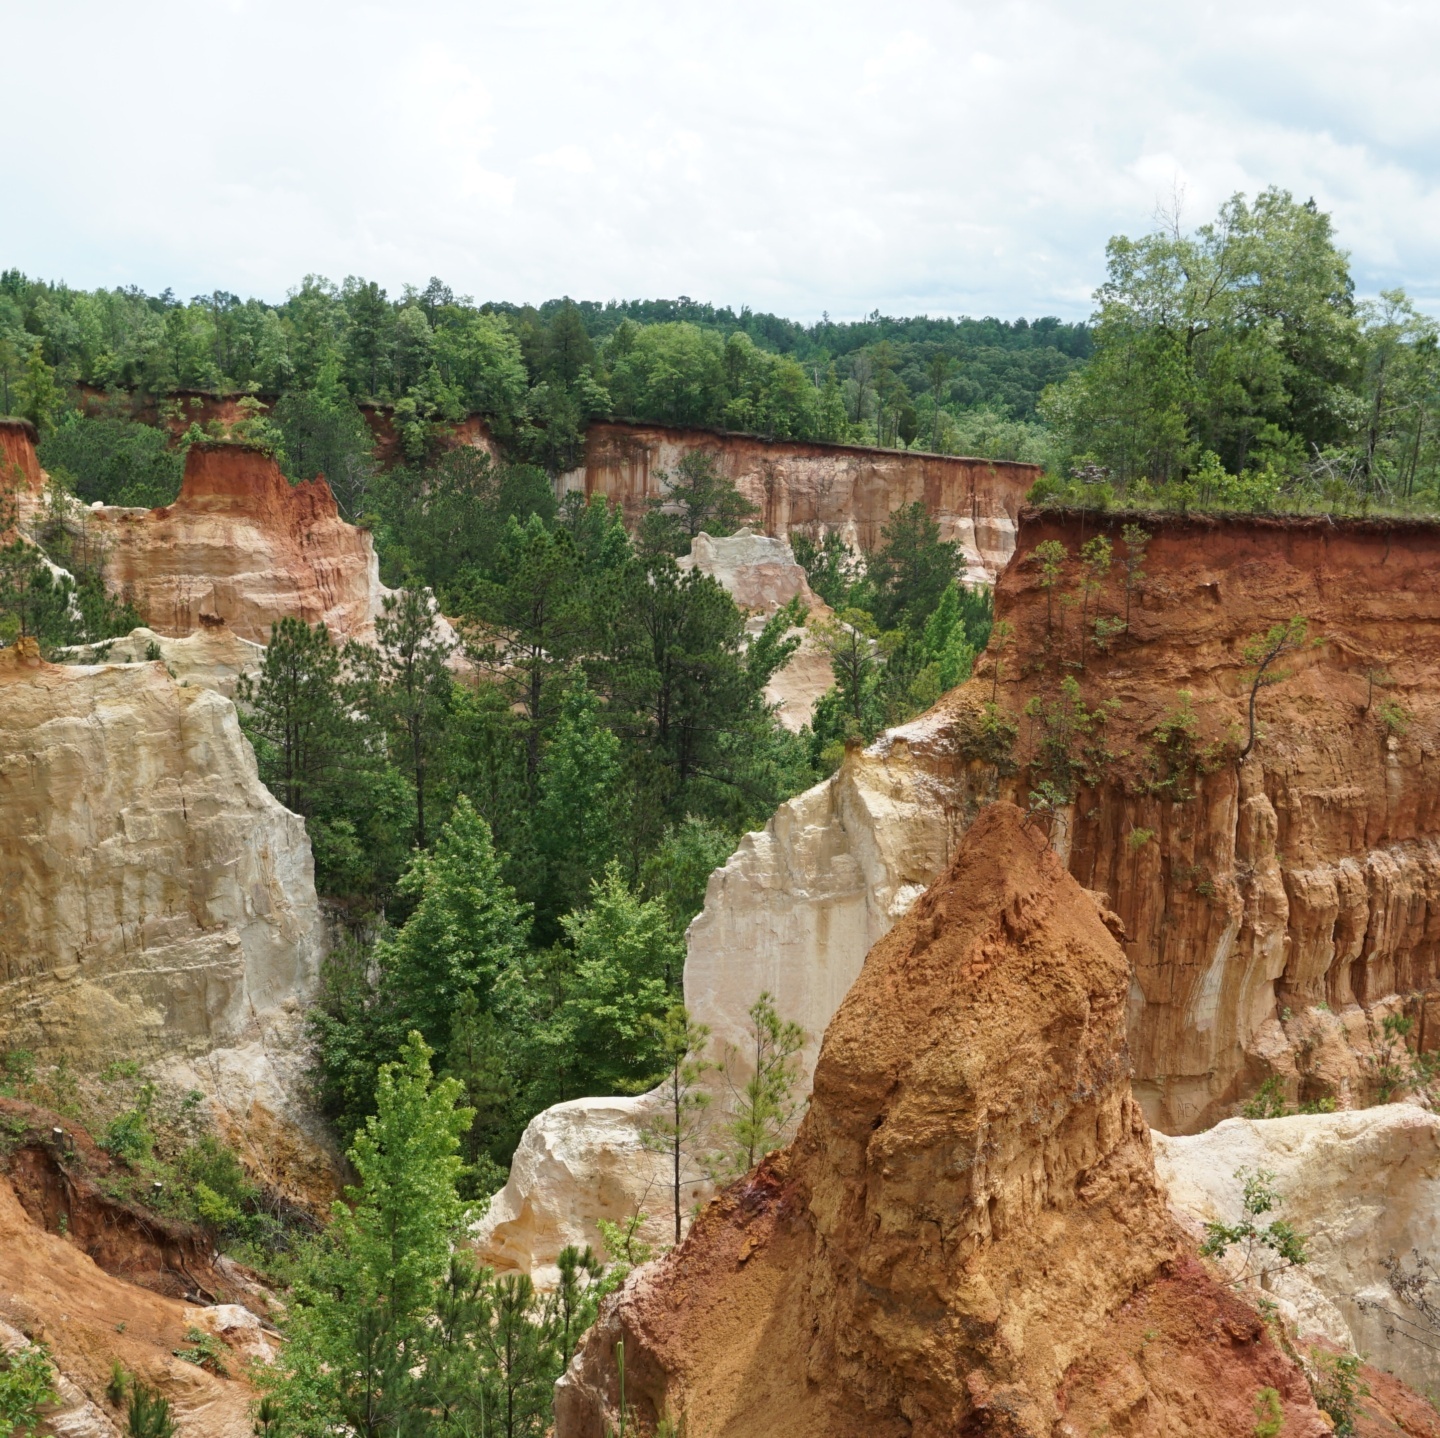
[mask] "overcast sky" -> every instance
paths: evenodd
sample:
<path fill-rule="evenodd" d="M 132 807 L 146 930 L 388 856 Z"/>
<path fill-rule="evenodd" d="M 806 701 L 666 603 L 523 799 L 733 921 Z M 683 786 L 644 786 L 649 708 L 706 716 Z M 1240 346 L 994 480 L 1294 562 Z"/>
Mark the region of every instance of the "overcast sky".
<path fill-rule="evenodd" d="M 85 287 L 131 283 L 184 295 L 221 288 L 277 300 L 306 273 L 374 278 L 392 290 L 436 275 L 479 300 L 688 296 L 810 319 L 870 312 L 1086 316 L 1111 233 L 1144 231 L 1177 190 L 1195 224 L 1231 192 L 1278 184 L 1331 210 L 1363 293 L 1402 283 L 1431 311 L 1440 307 L 1440 4 L 1349 0 L 1241 0 L 1175 5 L 1138 0 L 922 3 L 646 0 L 348 4 L 287 0 L 2 1 L 7 178 L 0 201 L 0 264 Z"/>

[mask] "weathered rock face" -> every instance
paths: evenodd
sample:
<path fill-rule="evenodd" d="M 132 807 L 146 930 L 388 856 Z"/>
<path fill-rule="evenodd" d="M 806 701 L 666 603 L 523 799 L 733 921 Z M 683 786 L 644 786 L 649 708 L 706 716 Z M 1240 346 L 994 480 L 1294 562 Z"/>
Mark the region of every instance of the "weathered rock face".
<path fill-rule="evenodd" d="M 925 721 L 918 721 L 865 751 L 851 751 L 838 775 L 783 804 L 763 831 L 746 835 L 729 862 L 711 876 L 705 908 L 689 928 L 684 991 L 692 1017 L 712 1030 L 712 1057 L 746 1048 L 747 1011 L 762 991 L 772 993 L 779 1013 L 800 1023 L 808 1036 L 799 1060 L 800 1088 L 808 1091 L 822 1034 L 859 972 L 866 952 L 907 911 L 952 851 L 968 816 L 946 811 L 946 790 L 926 783 L 911 761 L 907 734 L 919 741 Z M 510 1178 L 475 1231 L 477 1251 L 486 1264 L 529 1272 L 543 1283 L 551 1279 L 556 1256 L 566 1242 L 599 1243 L 593 1220 L 644 1211 L 650 1216 L 642 1236 L 666 1242 L 664 1159 L 643 1149 L 640 1131 L 649 1098 L 585 1099 L 547 1110 L 530 1121 L 513 1160 Z M 697 1184 L 685 1205 L 710 1190 Z M 716 1093 L 718 1113 L 726 1095 Z"/>
<path fill-rule="evenodd" d="M 64 1056 L 82 1070 L 135 1058 L 168 1090 L 206 1094 L 212 1120 L 259 1180 L 294 1202 L 320 1207 L 338 1192 L 334 1143 L 307 1101 L 304 1013 L 316 986 L 325 933 L 314 889 L 311 854 L 302 819 L 283 808 L 263 786 L 225 687 L 235 638 L 211 632 L 177 643 L 191 663 L 189 679 L 175 680 L 162 662 L 86 666 L 42 664 L 32 644 L 0 651 L 0 1027 L 0 1045 L 29 1048 L 43 1064 Z"/>
<path fill-rule="evenodd" d="M 471 1236 L 481 1261 L 498 1269 L 526 1272 L 543 1288 L 553 1288 L 559 1279 L 556 1257 L 567 1244 L 601 1246 L 596 1218 L 622 1223 L 637 1212 L 637 1197 L 666 1193 L 664 1157 L 644 1148 L 640 1131 L 653 1099 L 642 1097 L 584 1098 L 553 1106 L 530 1120 L 515 1158 L 509 1182 L 492 1200 Z M 663 1245 L 673 1236 L 663 1203 L 652 1198 L 649 1218 L 637 1233 L 642 1241 Z M 711 1196 L 708 1184 L 693 1184 L 682 1200 L 687 1206 Z"/>
<path fill-rule="evenodd" d="M 717 539 L 703 533 L 694 538 L 691 553 L 677 561 L 682 569 L 695 569 L 717 580 L 748 615 L 747 630 L 757 635 L 769 618 L 793 599 L 802 600 L 812 621 L 830 616 L 830 608 L 810 588 L 805 570 L 796 562 L 788 540 L 757 534 L 747 528 L 732 536 Z M 819 698 L 833 686 L 834 677 L 829 657 L 807 627 L 789 631 L 801 640 L 799 648 L 765 686 L 764 695 L 768 704 L 777 705 L 779 721 L 794 733 L 809 723 Z"/>
<path fill-rule="evenodd" d="M 0 931 L 0 1041 L 96 1066 L 118 1058 L 202 1052 L 262 1036 L 268 1022 L 302 1003 L 314 986 L 320 955 L 321 929 L 303 820 L 281 807 L 264 788 L 230 702 L 208 689 L 178 685 L 160 663 L 100 666 L 24 666 L 11 657 L 0 677 L 0 888 L 5 909 Z"/>
<path fill-rule="evenodd" d="M 892 511 L 920 500 L 940 525 L 942 538 L 961 541 L 970 581 L 988 582 L 1004 565 L 1014 547 L 1015 520 L 1026 493 L 1040 474 L 1040 466 L 823 443 L 776 440 L 706 430 L 617 423 L 594 423 L 587 429 L 585 466 L 559 478 L 558 492 L 600 493 L 623 506 L 628 524 L 637 524 L 649 501 L 665 497 L 667 476 L 687 454 L 699 451 L 713 455 L 719 468 L 759 510 L 755 525 L 769 535 L 841 533 L 853 547 L 873 548 L 880 542 L 882 529 Z"/>
<path fill-rule="evenodd" d="M 87 512 L 106 549 L 105 576 L 110 588 L 130 596 L 149 628 L 171 636 L 189 635 L 209 618 L 223 620 L 239 638 L 266 643 L 272 624 L 284 616 L 325 623 L 336 638 L 373 639 L 373 622 L 383 595 L 370 533 L 343 522 L 323 478 L 291 486 L 266 452 L 242 445 L 198 442 L 189 449 L 180 496 L 173 505 L 152 510 L 96 506 Z"/>
<path fill-rule="evenodd" d="M 677 561 L 680 569 L 695 569 L 719 581 L 743 611 L 771 615 L 795 598 L 801 600 L 811 612 L 828 613 L 828 607 L 810 588 L 805 570 L 796 561 L 790 545 L 784 539 L 763 535 L 746 528 L 731 536 L 718 538 L 702 533 L 693 539 L 691 553 Z"/>
<path fill-rule="evenodd" d="M 4 508 L 12 502 L 15 509 L 14 517 L 23 525 L 32 522 L 42 506 L 45 487 L 45 475 L 39 464 L 35 447 L 37 436 L 33 425 L 22 419 L 0 419 L 0 520 L 5 519 Z"/>
<path fill-rule="evenodd" d="M 35 451 L 36 431 L 28 421 L 17 419 L 0 419 L 0 492 L 13 488 L 38 493 L 44 488 L 44 477 Z"/>
<path fill-rule="evenodd" d="M 1034 548 L 1053 539 L 1075 554 L 1097 521 L 1032 515 L 1023 522 L 1018 553 L 996 588 L 997 617 L 1014 628 L 997 685 L 992 654 L 979 662 L 977 676 L 922 718 L 886 736 L 864 757 L 851 756 L 827 788 L 842 794 L 860 770 L 882 767 L 890 788 L 885 821 L 909 856 L 909 885 L 923 884 L 941 870 L 958 833 L 988 794 L 1029 795 L 1044 777 L 1045 717 L 1020 718 L 1030 701 L 1065 718 L 1061 675 L 1073 674 L 1089 713 L 1113 701 L 1109 723 L 1060 739 L 1081 777 L 1075 803 L 1059 813 L 1054 840 L 1081 884 L 1106 894 L 1125 922 L 1135 978 L 1129 1020 L 1137 1093 L 1156 1128 L 1187 1132 L 1213 1123 L 1273 1072 L 1292 1102 L 1331 1093 L 1343 1104 L 1364 1096 L 1379 1007 L 1395 996 L 1436 988 L 1440 946 L 1429 918 L 1440 892 L 1440 796 L 1432 777 L 1440 719 L 1440 531 L 1435 526 L 1153 517 L 1145 574 L 1131 592 L 1130 630 L 1079 669 L 1073 612 L 1059 602 L 1077 583 L 1072 560 L 1048 606 Z M 805 906 L 819 873 L 810 859 L 755 871 L 744 847 L 718 877 L 693 934 L 686 993 L 699 996 L 705 969 L 789 973 L 796 1010 L 812 1016 L 857 973 L 870 933 L 843 918 L 817 926 L 813 952 L 781 954 L 765 915 Z M 1247 638 L 1300 613 L 1323 642 L 1284 659 L 1290 678 L 1259 693 L 1260 738 L 1244 764 L 1235 762 L 1245 718 L 1246 682 L 1241 653 Z M 1015 775 L 1000 779 L 985 757 L 982 705 L 993 693 L 1019 723 Z M 1118 562 L 1092 606 L 1123 616 L 1125 578 Z M 866 913 L 884 916 L 896 901 L 870 898 L 877 869 L 865 873 Z M 1183 706 L 1188 692 L 1193 738 L 1166 741 Z M 784 810 L 754 849 L 787 845 Z M 812 847 L 853 843 L 854 825 L 845 821 Z M 1118 558 L 1125 554 L 1117 520 L 1107 522 Z M 729 928 L 710 959 L 705 936 Z"/>
<path fill-rule="evenodd" d="M 1097 908 L 1012 806 L 994 805 L 975 823 L 949 871 L 875 948 L 825 1034 L 810 1110 L 794 1143 L 710 1206 L 679 1250 L 630 1278 L 557 1388 L 558 1438 L 599 1438 L 619 1402 L 613 1345 L 624 1336 L 628 1399 L 648 1433 L 663 1415 L 692 1435 L 1034 1435 L 1115 1432 L 1141 1412 L 1144 1432 L 1228 1436 L 1251 1429 L 1255 1391 L 1269 1385 L 1282 1392 L 1289 1433 L 1326 1433 L 1298 1371 L 1270 1343 L 1257 1319 L 1187 1258 L 1156 1185 L 1147 1129 L 1129 1091 L 1125 1045 L 1126 960 Z"/>
<path fill-rule="evenodd" d="M 1348 1112 L 1255 1121 L 1232 1117 L 1203 1134 L 1181 1137 L 1154 1136 L 1157 1172 L 1175 1214 L 1198 1235 L 1210 1221 L 1237 1222 L 1242 1217 L 1240 1168 L 1270 1170 L 1284 1202 L 1279 1214 L 1307 1237 L 1307 1264 L 1270 1277 L 1266 1285 L 1273 1298 L 1290 1305 L 1302 1339 L 1312 1336 L 1363 1354 L 1422 1392 L 1440 1385 L 1440 1357 L 1434 1346 L 1438 1338 L 1422 1316 L 1399 1300 L 1387 1281 L 1386 1261 L 1394 1257 L 1413 1270 L 1412 1249 L 1431 1256 L 1440 1242 L 1440 1117 L 1410 1104 L 1395 1104 Z"/>
<path fill-rule="evenodd" d="M 5 1173 L 0 1174 L 0 1352 L 13 1353 L 33 1342 L 44 1342 L 59 1377 L 60 1404 L 43 1429 L 65 1438 L 116 1438 L 125 1431 L 124 1408 L 110 1403 L 106 1391 L 114 1361 L 169 1399 L 180 1432 L 200 1438 L 239 1438 L 252 1432 L 250 1409 L 256 1396 L 243 1364 L 274 1350 L 255 1314 L 234 1301 L 213 1307 L 196 1307 L 197 1292 L 212 1298 L 220 1288 L 267 1311 L 242 1272 L 214 1254 L 201 1232 L 108 1196 L 102 1186 L 109 1161 L 84 1132 L 67 1123 L 73 1148 L 62 1158 L 44 1139 L 61 1116 L 3 1100 L 11 1142 Z M 229 1376 L 222 1377 L 176 1356 L 194 1327 L 210 1333 L 220 1342 Z"/>

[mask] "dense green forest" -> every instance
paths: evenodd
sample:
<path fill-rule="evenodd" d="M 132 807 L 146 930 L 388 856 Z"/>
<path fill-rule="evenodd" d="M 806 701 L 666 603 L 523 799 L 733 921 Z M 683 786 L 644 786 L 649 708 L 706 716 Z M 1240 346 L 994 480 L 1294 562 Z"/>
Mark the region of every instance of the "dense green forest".
<path fill-rule="evenodd" d="M 1397 289 L 1365 302 L 1356 297 L 1347 254 L 1337 246 L 1329 215 L 1274 188 L 1250 200 L 1236 195 L 1213 220 L 1188 235 L 1175 226 L 1134 239 L 1116 236 L 1107 250 L 1107 278 L 1096 294 L 1093 359 L 1044 393 L 1039 409 L 1052 437 L 1049 473 L 1034 497 L 1145 508 L 1349 512 L 1383 510 L 1434 512 L 1440 501 L 1440 328 Z"/>
<path fill-rule="evenodd" d="M 164 396 L 177 390 L 248 391 L 280 400 L 274 418 L 291 442 L 292 464 L 312 464 L 315 449 L 339 464 L 347 435 L 356 435 L 355 402 L 390 403 L 411 460 L 422 460 L 441 425 L 473 412 L 483 414 L 511 458 L 561 471 L 577 462 L 586 422 L 601 417 L 720 427 L 772 436 L 961 450 L 1034 451 L 1036 405 L 1045 386 L 1067 374 L 1090 351 L 1087 327 L 1042 321 L 884 319 L 804 326 L 769 315 L 739 314 L 689 302 L 476 304 L 436 279 L 392 297 L 374 282 L 308 277 L 278 306 L 222 292 L 185 301 L 135 290 L 81 291 L 7 271 L 0 278 L 0 411 L 27 413 L 48 432 L 72 417 L 65 395 L 73 388 Z"/>

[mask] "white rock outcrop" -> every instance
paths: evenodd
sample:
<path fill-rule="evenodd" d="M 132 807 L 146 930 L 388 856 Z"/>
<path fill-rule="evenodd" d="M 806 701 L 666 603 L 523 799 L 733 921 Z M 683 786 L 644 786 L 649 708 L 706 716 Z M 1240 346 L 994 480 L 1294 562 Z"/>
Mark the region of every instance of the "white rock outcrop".
<path fill-rule="evenodd" d="M 683 990 L 693 1018 L 711 1028 L 713 1058 L 744 1046 L 746 1013 L 762 991 L 773 995 L 778 1013 L 805 1028 L 798 1089 L 807 1094 L 824 1031 L 873 945 L 923 892 L 950 855 L 963 825 L 915 752 L 933 738 L 925 719 L 890 732 L 865 751 L 851 751 L 837 775 L 781 805 L 763 831 L 744 836 L 734 856 L 710 878 L 705 907 L 689 929 Z M 661 1159 L 643 1150 L 640 1129 L 650 1098 L 579 1099 L 544 1111 L 530 1122 L 513 1159 L 510 1178 L 474 1232 L 480 1260 L 499 1268 L 527 1271 L 543 1283 L 552 1275 L 555 1256 L 568 1243 L 599 1243 L 594 1217 L 619 1218 L 643 1210 L 650 1216 L 642 1236 L 661 1243 L 671 1235 L 666 1219 L 670 1199 Z M 688 1186 L 685 1207 L 710 1192 L 702 1183 Z M 713 1075 L 718 1113 L 724 1102 L 723 1082 Z"/>
<path fill-rule="evenodd" d="M 680 569 L 692 569 L 716 579 L 748 616 L 746 630 L 752 637 L 759 634 L 767 620 L 796 597 L 804 603 L 811 621 L 830 616 L 830 608 L 811 590 L 805 570 L 796 561 L 789 541 L 743 529 L 730 537 L 716 538 L 702 532 L 693 539 L 691 553 L 677 561 Z M 786 637 L 799 637 L 800 646 L 764 688 L 765 701 L 776 707 L 778 720 L 793 733 L 809 723 L 818 699 L 835 684 L 831 660 L 808 627 L 796 627 Z"/>
<path fill-rule="evenodd" d="M 1240 1168 L 1271 1170 L 1284 1205 L 1276 1212 L 1307 1237 L 1308 1263 L 1267 1280 L 1273 1297 L 1285 1304 L 1302 1332 L 1354 1349 L 1419 1391 L 1440 1387 L 1440 1335 L 1429 1331 L 1423 1318 L 1398 1300 L 1388 1284 L 1385 1263 L 1392 1256 L 1412 1269 L 1411 1250 L 1433 1257 L 1440 1242 L 1440 1117 L 1414 1105 L 1396 1104 L 1359 1110 L 1258 1121 L 1232 1118 L 1191 1137 L 1152 1133 L 1157 1172 L 1173 1212 L 1198 1237 L 1208 1221 L 1233 1223 L 1242 1217 Z"/>
<path fill-rule="evenodd" d="M 621 1223 L 640 1210 L 648 1216 L 638 1235 L 644 1242 L 663 1243 L 671 1236 L 664 1156 L 643 1147 L 641 1127 L 651 1104 L 650 1096 L 578 1099 L 543 1110 L 528 1124 L 513 1161 L 509 1182 L 494 1198 L 473 1234 L 482 1261 L 499 1269 L 529 1273 L 541 1287 L 551 1287 L 559 1279 L 554 1259 L 566 1245 L 600 1245 L 595 1218 Z M 683 1197 L 686 1207 L 709 1194 L 705 1184 L 691 1184 Z"/>
<path fill-rule="evenodd" d="M 682 570 L 695 569 L 718 580 L 743 610 L 771 614 L 798 597 L 813 611 L 829 611 L 823 601 L 811 590 L 805 570 L 796 560 L 789 541 L 743 528 L 733 535 L 717 538 L 703 532 L 694 538 L 690 554 L 676 561 Z"/>
<path fill-rule="evenodd" d="M 86 666 L 48 666 L 8 649 L 0 660 L 0 855 L 0 1041 L 95 1066 L 119 1057 L 195 1055 L 262 1037 L 271 1018 L 304 1005 L 317 980 L 323 934 L 304 822 L 281 806 L 262 785 L 232 703 L 211 689 L 177 683 L 162 663 Z"/>

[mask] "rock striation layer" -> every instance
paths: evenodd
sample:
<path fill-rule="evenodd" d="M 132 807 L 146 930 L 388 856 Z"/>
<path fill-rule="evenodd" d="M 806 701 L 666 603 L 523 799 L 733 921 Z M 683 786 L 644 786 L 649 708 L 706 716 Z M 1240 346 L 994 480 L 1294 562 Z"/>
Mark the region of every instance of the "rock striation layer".
<path fill-rule="evenodd" d="M 213 690 L 228 699 L 234 699 L 240 678 L 256 678 L 264 662 L 265 650 L 263 645 L 238 637 L 223 623 L 207 623 L 185 638 L 173 638 L 144 627 L 132 630 L 128 635 L 64 651 L 61 657 L 67 663 L 94 664 L 98 663 L 121 664 L 152 662 L 157 658 L 183 687 L 192 685 Z"/>
<path fill-rule="evenodd" d="M 180 495 L 173 505 L 151 510 L 96 506 L 87 513 L 106 550 L 104 571 L 108 587 L 130 598 L 149 628 L 175 637 L 189 635 L 207 621 L 222 620 L 239 638 L 265 644 L 273 624 L 284 616 L 325 623 L 335 638 L 373 640 L 373 623 L 384 595 L 370 533 L 344 522 L 322 477 L 292 487 L 266 451 L 240 444 L 204 442 L 189 447 Z"/>
<path fill-rule="evenodd" d="M 1299 1372 L 1270 1342 L 1260 1321 L 1188 1257 L 1156 1184 L 1147 1128 L 1129 1090 L 1124 1036 L 1128 965 L 1101 912 L 1013 807 L 1000 803 L 980 816 L 947 873 L 875 948 L 824 1037 L 810 1110 L 793 1144 L 712 1203 L 678 1251 L 635 1274 L 610 1304 L 557 1389 L 557 1438 L 597 1438 L 619 1414 L 614 1345 L 624 1337 L 628 1398 L 645 1433 L 665 1417 L 693 1438 L 1001 1434 L 1022 1438 L 1113 1431 L 1227 1436 L 1250 1430 L 1259 1388 L 1279 1390 L 1290 1435 L 1327 1433 Z"/>
<path fill-rule="evenodd" d="M 601 494 L 623 506 L 628 524 L 636 525 L 648 504 L 665 498 L 668 477 L 688 453 L 712 454 L 718 467 L 759 510 L 756 526 L 772 536 L 841 534 L 853 548 L 875 548 L 891 511 L 919 501 L 940 524 L 942 538 L 960 541 L 969 581 L 990 582 L 1013 551 L 1016 519 L 1025 495 L 1042 471 L 1036 465 L 803 441 L 769 440 L 749 435 L 657 425 L 599 422 L 587 428 L 584 464 L 557 481 L 559 493 Z"/>
<path fill-rule="evenodd" d="M 1263 1120 L 1228 1119 L 1200 1135 L 1154 1138 L 1157 1171 L 1174 1214 L 1198 1236 L 1212 1220 L 1233 1224 L 1242 1218 L 1240 1169 L 1270 1171 L 1283 1202 L 1278 1214 L 1306 1236 L 1307 1263 L 1267 1279 L 1270 1297 L 1286 1304 L 1303 1341 L 1312 1338 L 1364 1355 L 1420 1392 L 1440 1388 L 1440 1356 L 1435 1347 L 1437 1337 L 1423 1316 L 1393 1293 L 1386 1266 L 1392 1258 L 1413 1272 L 1413 1251 L 1432 1256 L 1440 1243 L 1440 1116 L 1406 1103 L 1352 1111 Z"/>
<path fill-rule="evenodd" d="M 1075 799 L 1057 810 L 1052 840 L 1082 885 L 1106 894 L 1125 923 L 1135 978 L 1129 1009 L 1137 1093 L 1154 1127 L 1178 1133 L 1209 1126 L 1273 1074 L 1292 1103 L 1329 1095 L 1342 1106 L 1365 1099 L 1380 1020 L 1402 997 L 1439 988 L 1440 946 L 1428 916 L 1440 900 L 1440 792 L 1433 780 L 1440 724 L 1440 531 L 1434 524 L 1147 516 L 1149 547 L 1129 597 L 1129 630 L 1077 660 L 1078 554 L 1098 526 L 1113 541 L 1116 564 L 1088 605 L 1107 619 L 1126 613 L 1123 526 L 1128 520 L 1030 513 L 1023 520 L 1017 554 L 996 587 L 996 617 L 1012 629 L 997 681 L 994 651 L 980 659 L 975 677 L 921 718 L 887 734 L 812 795 L 793 801 L 718 874 L 692 932 L 686 984 L 692 1003 L 707 989 L 704 973 L 727 971 L 735 992 L 785 971 L 797 1013 L 822 1017 L 852 980 L 875 933 L 843 918 L 816 924 L 809 952 L 779 944 L 773 914 L 804 911 L 816 889 L 837 883 L 882 924 L 904 908 L 904 893 L 887 866 L 863 865 L 857 893 L 820 856 L 870 846 L 876 829 L 846 797 L 859 786 L 878 791 L 888 847 L 905 852 L 909 894 L 940 872 L 971 815 L 993 794 L 1024 799 L 1068 763 Z M 1242 764 L 1248 680 L 1242 652 L 1247 639 L 1300 614 L 1316 643 L 1284 659 L 1285 680 L 1258 693 L 1258 742 Z M 1016 725 L 1016 740 L 997 770 L 984 726 L 991 694 Z M 1070 553 L 1051 592 L 1034 551 L 1051 541 Z M 1405 1001 L 1423 1031 L 1428 1008 L 1420 998 Z M 801 805 L 818 818 L 797 831 L 792 816 Z M 1074 679 L 1080 707 L 1067 698 L 1065 679 Z"/>
<path fill-rule="evenodd" d="M 207 688 L 179 686 L 161 664 L 26 667 L 10 661 L 0 673 L 0 866 L 6 920 L 0 927 L 0 1027 L 4 1042 L 93 1061 L 214 1047 L 252 1032 L 264 1016 L 302 998 L 314 984 L 319 959 L 321 927 L 303 821 L 283 808 L 262 786 L 232 703 Z"/>

